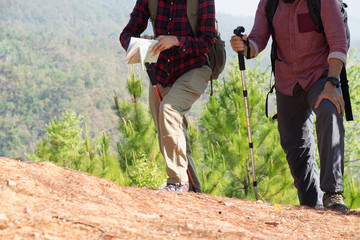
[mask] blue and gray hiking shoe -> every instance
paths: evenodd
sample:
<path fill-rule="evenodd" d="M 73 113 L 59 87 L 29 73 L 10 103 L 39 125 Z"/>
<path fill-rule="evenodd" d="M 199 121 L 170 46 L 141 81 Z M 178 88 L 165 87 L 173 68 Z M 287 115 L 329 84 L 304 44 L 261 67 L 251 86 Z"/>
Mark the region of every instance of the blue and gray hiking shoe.
<path fill-rule="evenodd" d="M 323 202 L 324 208 L 326 208 L 332 210 L 348 211 L 349 209 L 349 207 L 345 205 L 342 194 L 340 193 L 325 193 L 323 197 Z"/>
<path fill-rule="evenodd" d="M 182 192 L 188 192 L 189 190 L 189 185 L 187 184 L 182 185 L 178 184 L 174 184 L 168 183 L 166 184 L 168 185 L 163 188 L 159 189 L 161 191 L 165 191 Z"/>

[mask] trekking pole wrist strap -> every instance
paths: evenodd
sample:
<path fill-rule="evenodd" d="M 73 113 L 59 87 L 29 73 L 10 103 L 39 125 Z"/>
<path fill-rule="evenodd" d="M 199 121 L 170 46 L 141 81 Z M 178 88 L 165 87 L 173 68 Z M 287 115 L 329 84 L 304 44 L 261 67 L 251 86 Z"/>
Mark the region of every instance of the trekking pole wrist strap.
<path fill-rule="evenodd" d="M 248 40 L 243 40 L 243 41 L 245 44 L 247 48 L 246 54 L 246 58 L 249 59 L 250 59 L 251 51 L 249 40 L 247 39 Z"/>

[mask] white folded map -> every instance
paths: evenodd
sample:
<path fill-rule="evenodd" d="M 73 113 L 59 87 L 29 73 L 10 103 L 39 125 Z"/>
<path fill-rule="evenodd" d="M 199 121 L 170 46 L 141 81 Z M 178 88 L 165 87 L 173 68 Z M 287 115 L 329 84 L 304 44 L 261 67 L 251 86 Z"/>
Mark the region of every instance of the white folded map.
<path fill-rule="evenodd" d="M 153 48 L 158 41 L 156 40 L 152 40 L 141 38 L 132 37 L 126 54 L 125 60 L 128 64 L 141 63 L 143 67 L 146 62 L 152 63 L 157 62 L 159 56 L 159 52 L 156 56 L 152 56 L 152 54 L 150 54 L 151 49 Z"/>

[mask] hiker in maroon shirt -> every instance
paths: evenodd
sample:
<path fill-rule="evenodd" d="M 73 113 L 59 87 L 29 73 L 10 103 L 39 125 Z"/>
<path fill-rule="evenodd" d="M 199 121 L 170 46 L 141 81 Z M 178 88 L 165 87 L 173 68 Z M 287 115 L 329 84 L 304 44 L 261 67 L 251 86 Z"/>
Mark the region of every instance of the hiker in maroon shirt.
<path fill-rule="evenodd" d="M 309 12 L 306 0 L 279 0 L 273 20 L 274 29 L 277 46 L 277 59 L 275 63 L 275 85 L 276 89 L 278 128 L 280 135 L 281 144 L 285 152 L 298 194 L 300 204 L 318 208 L 324 207 L 339 210 L 349 210 L 343 200 L 344 146 L 344 128 L 343 124 L 344 104 L 340 88 L 337 87 L 341 69 L 346 64 L 347 54 L 347 42 L 344 24 L 337 0 L 321 0 L 321 18 L 323 23 L 325 34 L 316 32 L 316 26 Z M 244 40 L 249 39 L 250 58 L 256 57 L 266 46 L 271 33 L 266 13 L 266 5 L 268 0 L 260 0 L 256 14 L 254 25 L 248 37 L 244 35 Z M 243 50 L 247 53 L 247 47 L 239 36 L 233 36 L 230 41 L 232 47 L 235 52 Z M 321 172 L 320 177 L 315 157 L 316 148 L 313 130 L 313 112 L 316 116 L 316 128 Z"/>
<path fill-rule="evenodd" d="M 197 33 L 194 37 L 187 17 L 186 4 L 187 0 L 159 0 L 157 14 L 153 23 L 155 36 L 141 36 L 147 38 L 153 38 L 159 41 L 152 50 L 153 56 L 160 52 L 158 62 L 153 64 L 152 69 L 158 83 L 157 85 L 163 100 L 161 104 L 153 88 L 149 87 L 149 103 L 153 118 L 158 131 L 159 145 L 167 166 L 167 185 L 163 190 L 172 191 L 189 191 L 189 184 L 188 169 L 197 192 L 201 192 L 201 188 L 191 154 L 190 145 L 187 130 L 187 121 L 186 114 L 194 103 L 206 89 L 212 73 L 205 55 L 213 44 L 215 35 L 215 13 L 214 0 L 199 0 Z M 147 27 L 150 16 L 148 0 L 138 0 L 131 14 L 130 21 L 120 34 L 120 41 L 124 49 L 128 47 L 131 37 L 139 37 Z"/>

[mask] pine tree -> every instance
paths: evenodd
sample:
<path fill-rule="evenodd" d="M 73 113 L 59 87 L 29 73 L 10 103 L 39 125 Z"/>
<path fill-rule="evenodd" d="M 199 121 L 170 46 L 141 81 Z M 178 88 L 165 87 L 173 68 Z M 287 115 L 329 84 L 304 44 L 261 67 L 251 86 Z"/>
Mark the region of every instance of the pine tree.
<path fill-rule="evenodd" d="M 105 178 L 109 179 L 116 183 L 120 185 L 127 185 L 128 183 L 126 176 L 120 167 L 119 163 L 115 154 L 111 152 L 110 143 L 110 139 L 106 135 L 103 130 L 101 138 L 97 139 L 96 144 L 97 154 L 95 160 L 97 164 L 96 175 Z"/>
<path fill-rule="evenodd" d="M 86 159 L 86 166 L 87 166 L 85 171 L 91 174 L 95 173 L 94 172 L 95 156 L 95 152 L 93 148 L 91 146 L 91 141 L 89 135 L 87 124 L 85 124 L 85 133 L 84 146 L 82 154 L 84 154 Z"/>
<path fill-rule="evenodd" d="M 38 142 L 35 153 L 27 154 L 28 158 L 35 161 L 48 161 L 53 162 L 60 166 L 89 173 L 89 174 L 109 179 L 120 185 L 126 185 L 127 183 L 125 175 L 121 170 L 115 154 L 110 150 L 110 141 L 103 131 L 101 138 L 90 139 L 88 133 L 87 126 L 85 123 L 85 137 L 83 140 L 82 136 L 83 130 L 80 125 L 82 125 L 82 117 L 75 114 L 75 112 L 62 113 L 60 120 L 55 119 L 49 124 L 45 128 L 46 133 L 42 141 Z"/>
<path fill-rule="evenodd" d="M 34 154 L 30 154 L 27 156 L 31 159 L 38 161 L 49 161 L 54 162 L 59 165 L 63 167 L 71 168 L 77 170 L 81 170 L 81 157 L 79 153 L 82 147 L 82 141 L 81 137 L 82 131 L 81 127 L 79 126 L 82 121 L 80 116 L 76 116 L 75 112 L 67 112 L 62 114 L 60 121 L 55 117 L 53 121 L 45 127 L 46 134 L 43 140 L 38 143 L 37 148 Z"/>
<path fill-rule="evenodd" d="M 351 208 L 360 208 L 360 176 L 359 172 L 360 168 L 360 144 L 359 146 L 360 128 L 359 122 L 360 114 L 359 116 L 360 108 L 360 84 L 358 80 L 360 78 L 360 74 L 359 70 L 360 66 L 360 61 L 359 57 L 355 54 L 354 50 L 350 50 L 349 54 L 347 66 L 347 71 L 349 83 L 352 108 L 354 120 L 349 122 L 344 120 L 345 130 L 345 164 L 344 187 L 344 191 L 345 203 Z"/>
<path fill-rule="evenodd" d="M 237 63 L 232 63 L 232 71 L 229 71 L 227 80 L 223 82 L 222 87 L 216 87 L 217 96 L 211 97 L 209 101 L 205 106 L 202 114 L 200 126 L 205 154 L 202 164 L 201 175 L 204 191 L 209 193 L 231 197 L 246 198 L 253 198 L 253 190 L 252 165 L 250 155 L 248 134 L 241 76 Z M 269 70 L 262 70 L 259 60 L 253 68 L 246 70 L 246 76 L 252 136 L 254 145 L 255 165 L 259 193 L 264 200 L 291 203 L 297 201 L 296 190 L 291 188 L 293 181 L 288 169 L 286 159 L 281 147 L 277 130 L 276 122 L 265 117 L 264 111 L 266 82 L 269 78 Z"/>
<path fill-rule="evenodd" d="M 120 101 L 117 95 L 114 96 L 115 108 L 116 113 L 119 118 L 119 129 L 121 133 L 121 140 L 118 144 L 118 150 L 120 166 L 122 170 L 126 172 L 130 180 L 129 185 L 159 187 L 166 179 L 164 166 L 164 162 L 160 160 L 160 154 L 155 126 L 152 119 L 147 106 L 145 104 L 141 99 L 143 91 L 141 79 L 135 77 L 134 70 L 128 75 L 127 84 L 127 89 L 130 95 L 130 101 L 127 101 L 124 94 L 122 101 Z"/>

